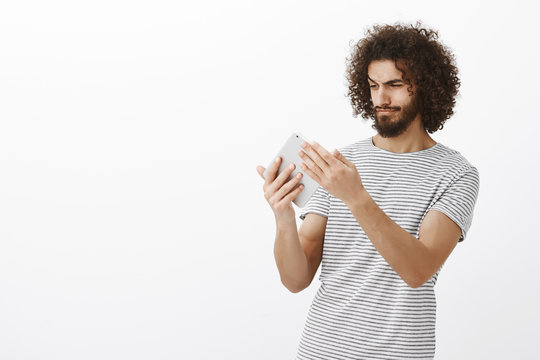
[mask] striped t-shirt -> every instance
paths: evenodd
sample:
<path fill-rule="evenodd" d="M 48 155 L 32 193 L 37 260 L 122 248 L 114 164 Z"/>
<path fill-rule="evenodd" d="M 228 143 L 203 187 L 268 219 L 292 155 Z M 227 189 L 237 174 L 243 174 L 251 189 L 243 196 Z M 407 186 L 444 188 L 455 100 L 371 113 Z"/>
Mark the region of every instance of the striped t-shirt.
<path fill-rule="evenodd" d="M 435 336 L 436 304 L 434 288 L 439 271 L 423 285 L 417 288 L 410 288 L 388 264 L 375 248 L 346 205 L 320 186 L 301 212 L 300 217 L 303 221 L 307 213 L 315 213 L 327 217 L 320 276 L 321 284 L 310 308 L 297 353 L 297 359 L 433 359 L 435 351 Z M 364 186 L 379 207 L 395 222 L 418 239 L 420 225 L 427 212 L 433 210 L 443 212 L 463 230 L 459 241 L 463 241 L 470 226 L 479 188 L 479 172 L 460 153 L 439 143 L 425 150 L 407 153 L 394 153 L 375 147 L 371 137 L 340 149 L 341 154 L 356 165 Z"/>

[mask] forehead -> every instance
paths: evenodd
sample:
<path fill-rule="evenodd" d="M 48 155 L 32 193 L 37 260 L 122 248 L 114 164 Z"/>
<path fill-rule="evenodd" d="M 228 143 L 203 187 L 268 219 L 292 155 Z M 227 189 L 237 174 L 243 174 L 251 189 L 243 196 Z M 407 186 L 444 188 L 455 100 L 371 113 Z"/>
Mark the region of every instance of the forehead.
<path fill-rule="evenodd" d="M 369 78 L 375 81 L 383 83 L 387 81 L 398 79 L 402 79 L 402 73 L 397 69 L 393 60 L 373 60 L 368 66 L 368 74 Z"/>

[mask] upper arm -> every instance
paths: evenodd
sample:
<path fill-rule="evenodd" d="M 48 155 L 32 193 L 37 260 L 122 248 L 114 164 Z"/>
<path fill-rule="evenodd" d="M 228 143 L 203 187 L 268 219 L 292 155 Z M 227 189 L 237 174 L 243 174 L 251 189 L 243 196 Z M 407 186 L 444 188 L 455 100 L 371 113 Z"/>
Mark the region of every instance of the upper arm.
<path fill-rule="evenodd" d="M 315 213 L 308 213 L 302 223 L 298 232 L 301 245 L 307 258 L 310 269 L 310 282 L 311 282 L 317 271 L 322 259 L 323 244 L 327 221 L 327 218 Z"/>
<path fill-rule="evenodd" d="M 442 212 L 435 210 L 431 210 L 425 216 L 420 227 L 419 234 L 419 239 L 426 247 L 430 255 L 432 265 L 430 277 L 440 268 L 453 250 L 457 244 L 462 232 L 460 227 L 458 225 Z"/>

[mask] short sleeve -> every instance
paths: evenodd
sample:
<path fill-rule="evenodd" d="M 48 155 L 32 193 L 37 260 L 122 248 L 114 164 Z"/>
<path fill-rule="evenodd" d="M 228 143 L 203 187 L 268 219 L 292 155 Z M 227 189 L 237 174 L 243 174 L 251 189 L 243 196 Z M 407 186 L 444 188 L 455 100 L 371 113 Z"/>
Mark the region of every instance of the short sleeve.
<path fill-rule="evenodd" d="M 303 220 L 308 213 L 315 213 L 327 218 L 328 218 L 330 205 L 329 194 L 320 184 L 316 191 L 301 210 L 299 218 Z"/>
<path fill-rule="evenodd" d="M 437 210 L 445 214 L 461 228 L 462 233 L 459 242 L 464 240 L 472 222 L 474 208 L 478 196 L 479 188 L 479 173 L 475 166 L 471 166 L 446 189 L 430 209 L 431 210 Z"/>

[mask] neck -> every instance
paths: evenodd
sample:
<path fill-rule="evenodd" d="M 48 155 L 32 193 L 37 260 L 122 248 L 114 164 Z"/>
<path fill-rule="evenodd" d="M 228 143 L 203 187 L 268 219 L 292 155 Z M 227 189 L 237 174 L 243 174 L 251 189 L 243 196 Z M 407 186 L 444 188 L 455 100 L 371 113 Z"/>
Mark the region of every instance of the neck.
<path fill-rule="evenodd" d="M 372 139 L 374 145 L 379 148 L 388 151 L 396 153 L 402 153 L 415 152 L 427 149 L 435 145 L 436 141 L 432 139 L 423 127 L 419 115 L 410 125 L 404 133 L 396 137 L 388 138 L 384 138 L 377 134 Z"/>

